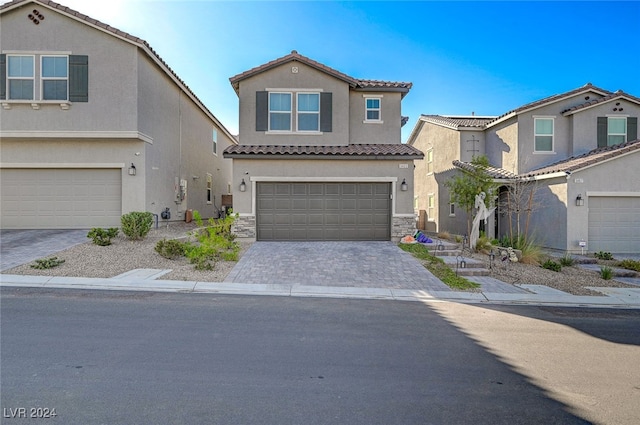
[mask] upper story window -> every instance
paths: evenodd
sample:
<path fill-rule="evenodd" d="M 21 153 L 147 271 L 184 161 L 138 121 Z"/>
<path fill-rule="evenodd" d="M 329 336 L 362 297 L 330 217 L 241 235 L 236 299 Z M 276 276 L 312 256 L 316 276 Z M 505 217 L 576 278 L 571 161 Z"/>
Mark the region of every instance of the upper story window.
<path fill-rule="evenodd" d="M 627 139 L 627 117 L 608 117 L 607 128 L 607 145 L 611 146 L 623 143 L 625 143 Z"/>
<path fill-rule="evenodd" d="M 433 149 L 428 149 L 426 155 L 427 175 L 433 174 Z"/>
<path fill-rule="evenodd" d="M 273 92 L 269 94 L 269 131 L 291 131 L 292 99 L 291 93 L 283 93 Z"/>
<path fill-rule="evenodd" d="M 373 98 L 369 97 L 365 97 L 365 122 L 382 122 L 381 115 L 381 98 L 377 97 Z"/>
<path fill-rule="evenodd" d="M 607 117 L 597 117 L 597 146 L 600 147 L 611 146 L 636 140 L 638 137 L 637 129 L 638 117 L 618 116 L 611 116 Z"/>
<path fill-rule="evenodd" d="M 63 110 L 68 108 L 68 102 L 88 102 L 88 55 L 42 54 L 37 54 L 0 54 L 0 98 L 3 102 L 3 108 L 10 109 L 12 103 L 29 103 L 33 106 L 45 101 L 56 103 L 64 102 Z"/>
<path fill-rule="evenodd" d="M 68 100 L 68 56 L 41 56 L 41 62 L 42 100 Z"/>
<path fill-rule="evenodd" d="M 319 131 L 320 121 L 320 93 L 297 93 L 297 131 L 312 131 L 316 132 Z"/>
<path fill-rule="evenodd" d="M 553 152 L 554 124 L 554 118 L 534 118 L 534 131 L 535 143 L 534 152 Z"/>
<path fill-rule="evenodd" d="M 212 152 L 217 155 L 218 136 L 218 133 L 216 129 L 213 129 L 212 140 Z"/>
<path fill-rule="evenodd" d="M 7 69 L 8 99 L 17 100 L 34 100 L 34 85 L 35 65 L 34 56 L 12 55 L 7 55 Z"/>

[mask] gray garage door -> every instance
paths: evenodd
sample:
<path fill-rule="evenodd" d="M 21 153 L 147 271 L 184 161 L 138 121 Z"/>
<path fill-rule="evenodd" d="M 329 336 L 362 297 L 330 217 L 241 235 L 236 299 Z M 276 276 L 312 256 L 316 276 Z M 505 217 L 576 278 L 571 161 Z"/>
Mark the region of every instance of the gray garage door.
<path fill-rule="evenodd" d="M 589 251 L 595 252 L 602 251 L 614 253 L 640 253 L 640 197 L 588 197 L 588 204 L 589 211 L 588 246 Z"/>
<path fill-rule="evenodd" d="M 287 241 L 326 240 L 390 240 L 390 210 L 391 206 L 390 193 L 391 188 L 389 183 L 286 183 L 257 183 L 257 239 L 264 241 L 270 240 Z"/>
<path fill-rule="evenodd" d="M 84 228 L 119 226 L 121 213 L 121 169 L 3 169 L 0 174 L 2 202 L 0 226 L 5 229 L 18 228 L 25 229 Z"/>

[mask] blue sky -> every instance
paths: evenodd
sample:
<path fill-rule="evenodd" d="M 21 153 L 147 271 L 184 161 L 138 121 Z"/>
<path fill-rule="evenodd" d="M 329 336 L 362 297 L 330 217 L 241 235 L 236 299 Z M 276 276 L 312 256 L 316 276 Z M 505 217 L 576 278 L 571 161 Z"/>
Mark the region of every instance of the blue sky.
<path fill-rule="evenodd" d="M 56 0 L 62 4 L 146 40 L 232 133 L 238 134 L 238 99 L 229 82 L 229 77 L 287 54 L 293 50 L 356 78 L 413 82 L 413 90 L 404 98 L 402 114 L 410 117 L 402 132 L 402 142 L 406 140 L 420 114 L 499 115 L 526 103 L 582 86 L 588 82 L 611 91 L 621 89 L 640 98 L 640 2 L 554 1 L 444 2 L 316 1 Z"/>

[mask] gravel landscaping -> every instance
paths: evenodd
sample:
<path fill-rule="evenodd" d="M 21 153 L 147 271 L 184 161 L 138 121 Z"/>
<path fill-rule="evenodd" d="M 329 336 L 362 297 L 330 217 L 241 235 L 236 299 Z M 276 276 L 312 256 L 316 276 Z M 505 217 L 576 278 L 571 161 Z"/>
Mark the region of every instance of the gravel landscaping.
<path fill-rule="evenodd" d="M 145 239 L 138 241 L 131 241 L 121 234 L 113 239 L 111 246 L 96 246 L 88 237 L 87 242 L 54 254 L 60 259 L 66 260 L 63 264 L 53 268 L 41 270 L 32 268 L 31 262 L 2 272 L 9 274 L 103 278 L 110 278 L 137 268 L 164 269 L 172 270 L 161 279 L 209 282 L 222 282 L 237 263 L 229 261 L 219 261 L 211 271 L 198 271 L 184 258 L 169 260 L 159 255 L 155 250 L 156 243 L 161 240 L 179 238 L 187 240 L 190 232 L 197 228 L 195 223 L 174 222 L 151 230 Z M 602 279 L 597 271 L 587 270 L 576 265 L 562 268 L 558 273 L 538 266 L 519 263 L 504 264 L 499 261 L 491 271 L 491 276 L 510 284 L 534 284 L 547 286 L 577 295 L 601 295 L 586 287 L 636 287 L 619 281 Z M 250 242 L 239 241 L 241 247 L 240 256 L 251 246 Z M 488 256 L 475 253 L 472 257 L 485 262 L 488 269 Z M 612 261 L 599 261 L 603 265 L 614 265 Z"/>

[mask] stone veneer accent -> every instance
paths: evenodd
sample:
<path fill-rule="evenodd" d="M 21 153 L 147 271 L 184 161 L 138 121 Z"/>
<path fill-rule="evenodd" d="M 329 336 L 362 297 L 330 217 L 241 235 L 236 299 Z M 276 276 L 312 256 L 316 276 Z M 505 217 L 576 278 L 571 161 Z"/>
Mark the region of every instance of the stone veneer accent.
<path fill-rule="evenodd" d="M 415 217 L 393 217 L 392 220 L 391 241 L 398 242 L 403 237 L 407 235 L 414 235 L 416 230 L 416 221 Z M 238 238 L 242 238 L 256 240 L 256 220 L 255 216 L 238 216 L 233 225 L 232 231 L 236 234 Z"/>
<path fill-rule="evenodd" d="M 399 242 L 402 237 L 409 235 L 414 235 L 416 231 L 416 217 L 392 217 L 391 241 L 395 242 Z"/>
<path fill-rule="evenodd" d="M 232 232 L 236 234 L 238 238 L 242 238 L 256 240 L 256 216 L 238 216 L 234 222 L 232 228 Z"/>

